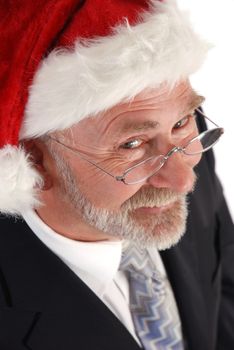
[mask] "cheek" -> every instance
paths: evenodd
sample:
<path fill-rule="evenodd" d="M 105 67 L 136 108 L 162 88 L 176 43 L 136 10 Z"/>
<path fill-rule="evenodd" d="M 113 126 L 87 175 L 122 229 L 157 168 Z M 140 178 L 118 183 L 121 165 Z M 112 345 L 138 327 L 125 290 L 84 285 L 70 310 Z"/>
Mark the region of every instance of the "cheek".
<path fill-rule="evenodd" d="M 186 158 L 187 156 L 187 162 L 192 168 L 196 166 L 200 161 L 202 157 L 202 154 L 196 154 L 198 155 L 188 156 L 190 155 L 185 155 Z"/>
<path fill-rule="evenodd" d="M 116 180 L 108 175 L 103 173 L 100 171 L 96 171 L 90 174 L 84 179 L 79 182 L 81 190 L 84 194 L 96 207 L 100 208 L 104 208 L 108 210 L 119 210 L 125 201 L 135 194 L 139 187 L 126 185 L 124 183 L 116 181 Z"/>

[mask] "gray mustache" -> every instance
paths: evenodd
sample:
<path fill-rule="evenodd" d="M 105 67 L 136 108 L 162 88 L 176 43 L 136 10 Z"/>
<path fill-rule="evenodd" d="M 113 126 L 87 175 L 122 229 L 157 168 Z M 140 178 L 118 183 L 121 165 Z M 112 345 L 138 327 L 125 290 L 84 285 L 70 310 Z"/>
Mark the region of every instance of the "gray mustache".
<path fill-rule="evenodd" d="M 158 188 L 158 189 L 150 187 L 144 187 L 140 189 L 140 190 L 124 203 L 123 208 L 123 209 L 127 210 L 131 210 L 136 209 L 142 207 L 158 207 L 168 205 L 170 204 L 178 201 L 185 198 L 186 194 L 178 193 L 169 189 L 165 188 Z"/>

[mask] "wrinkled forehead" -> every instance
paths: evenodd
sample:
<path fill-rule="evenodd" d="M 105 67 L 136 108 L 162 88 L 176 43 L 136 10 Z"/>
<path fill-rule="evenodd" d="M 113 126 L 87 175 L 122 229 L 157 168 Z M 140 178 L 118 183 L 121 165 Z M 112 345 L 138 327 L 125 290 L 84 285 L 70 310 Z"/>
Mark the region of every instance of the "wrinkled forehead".
<path fill-rule="evenodd" d="M 179 108 L 182 113 L 184 112 L 183 109 L 195 109 L 203 102 L 204 98 L 196 93 L 188 80 L 179 83 L 172 87 L 171 87 L 163 83 L 160 87 L 152 89 L 146 89 L 137 94 L 133 99 L 117 105 L 108 110 L 98 114 L 98 115 L 90 118 L 90 120 L 97 121 L 102 119 L 108 123 L 109 119 L 113 118 L 121 114 L 125 114 L 138 111 L 150 109 L 161 110 L 161 111 L 165 110 L 169 107 L 174 106 L 175 108 Z"/>
<path fill-rule="evenodd" d="M 153 120 L 152 116 L 156 112 L 164 118 L 167 114 L 167 110 L 173 111 L 176 115 L 183 117 L 185 114 L 190 113 L 204 101 L 204 97 L 197 94 L 193 89 L 189 81 L 187 80 L 179 83 L 172 87 L 164 84 L 157 88 L 151 89 L 145 89 L 135 96 L 132 100 L 117 104 L 113 107 L 94 116 L 91 116 L 81 121 L 66 131 L 62 134 L 77 139 L 82 139 L 84 135 L 92 133 L 97 139 L 99 135 L 105 134 L 114 129 L 120 128 L 123 132 L 132 129 L 136 129 L 142 125 L 146 128 L 152 128 L 154 123 L 157 124 L 158 120 Z"/>
<path fill-rule="evenodd" d="M 115 113 L 128 112 L 135 111 L 147 108 L 153 108 L 157 110 L 165 110 L 169 105 L 177 103 L 181 108 L 188 105 L 192 106 L 197 103 L 201 96 L 196 93 L 188 80 L 177 83 L 177 84 L 171 87 L 166 84 L 161 84 L 160 87 L 154 88 L 148 88 L 142 91 L 138 94 L 131 100 L 123 103 L 118 104 L 108 111 L 107 110 L 106 116 L 110 112 Z"/>

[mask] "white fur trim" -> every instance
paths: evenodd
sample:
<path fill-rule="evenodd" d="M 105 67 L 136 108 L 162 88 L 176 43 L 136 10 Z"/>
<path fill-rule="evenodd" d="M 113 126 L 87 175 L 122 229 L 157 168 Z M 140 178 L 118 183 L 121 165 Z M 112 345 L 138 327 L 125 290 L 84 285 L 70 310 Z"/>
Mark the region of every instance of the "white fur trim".
<path fill-rule="evenodd" d="M 194 33 L 188 20 L 188 15 L 179 11 L 174 0 L 166 0 L 162 2 L 153 0 L 151 11 L 144 14 L 138 24 L 132 27 L 127 23 L 114 29 L 113 35 L 88 41 L 77 41 L 74 50 L 58 50 L 51 53 L 43 62 L 36 75 L 30 90 L 30 96 L 26 110 L 25 118 L 19 138 L 33 137 L 41 135 L 51 131 L 67 128 L 89 115 L 95 114 L 109 108 L 118 103 L 132 98 L 141 91 L 148 87 L 156 87 L 166 81 L 171 87 L 177 82 L 186 78 L 200 67 L 210 46 Z"/>
<path fill-rule="evenodd" d="M 0 212 L 8 214 L 19 214 L 28 209 L 33 208 L 39 204 L 39 202 L 36 197 L 37 192 L 36 187 L 41 186 L 42 180 L 38 172 L 34 170 L 28 156 L 27 156 L 22 148 L 18 148 L 14 146 L 7 145 L 0 150 L 0 162 L 1 166 L 0 177 Z"/>

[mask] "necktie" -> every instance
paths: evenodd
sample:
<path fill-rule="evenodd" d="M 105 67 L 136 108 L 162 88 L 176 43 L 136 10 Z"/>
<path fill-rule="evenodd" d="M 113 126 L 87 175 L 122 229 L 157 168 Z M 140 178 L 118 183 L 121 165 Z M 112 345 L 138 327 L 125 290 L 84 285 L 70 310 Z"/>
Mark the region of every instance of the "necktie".
<path fill-rule="evenodd" d="M 179 317 L 175 307 L 173 307 L 169 293 L 166 287 L 165 281 L 155 267 L 146 249 L 140 249 L 136 244 L 131 244 L 123 253 L 120 269 L 127 272 L 129 277 L 130 295 L 130 310 L 137 335 L 142 345 L 145 350 L 184 350 L 181 332 Z"/>

